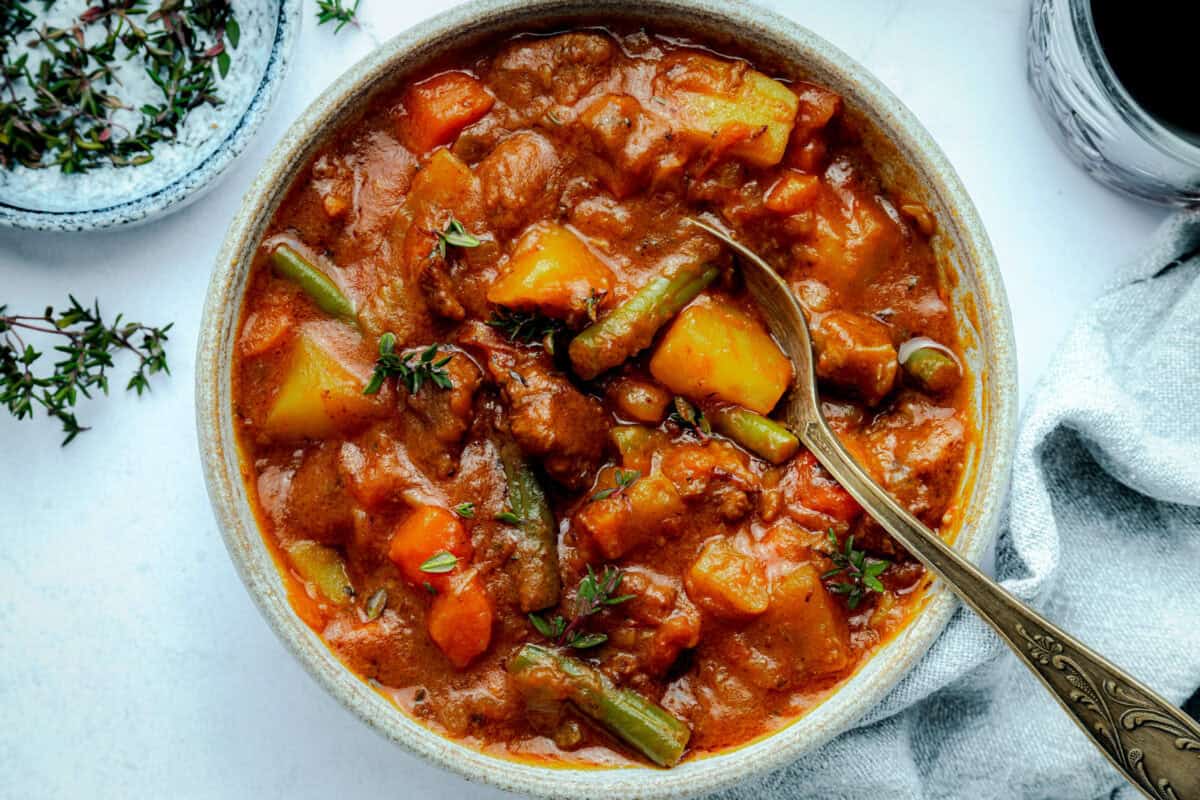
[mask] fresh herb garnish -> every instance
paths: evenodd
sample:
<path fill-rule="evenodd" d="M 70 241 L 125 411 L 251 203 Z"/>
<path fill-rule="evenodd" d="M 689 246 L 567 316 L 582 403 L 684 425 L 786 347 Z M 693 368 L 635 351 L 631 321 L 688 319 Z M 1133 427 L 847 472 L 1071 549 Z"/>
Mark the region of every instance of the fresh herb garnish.
<path fill-rule="evenodd" d="M 125 388 L 140 395 L 150 388 L 149 375 L 170 371 L 163 347 L 172 324 L 158 329 L 135 322 L 125 323 L 119 314 L 110 325 L 104 321 L 97 302 L 90 309 L 82 306 L 73 296 L 69 296 L 70 306 L 57 314 L 51 306 L 40 315 L 8 315 L 6 306 L 0 304 L 0 401 L 17 420 L 32 417 L 36 406 L 41 406 L 49 416 L 59 421 L 66 436 L 62 444 L 66 445 L 88 428 L 79 424 L 72 410 L 80 395 L 90 398 L 92 390 L 98 389 L 107 394 L 109 387 L 107 369 L 113 366 L 113 355 L 122 350 L 134 353 L 140 361 Z M 64 341 L 53 348 L 61 357 L 50 374 L 35 374 L 34 367 L 43 354 L 22 337 L 23 331 L 62 337 Z"/>
<path fill-rule="evenodd" d="M 454 509 L 455 514 L 462 518 L 471 519 L 475 517 L 475 510 L 474 503 L 470 502 L 464 502 L 455 506 Z"/>
<path fill-rule="evenodd" d="M 828 585 L 829 590 L 834 593 L 846 596 L 848 606 L 852 611 L 859 605 L 866 591 L 884 592 L 885 588 L 878 576 L 890 566 L 890 561 L 882 559 L 867 559 L 865 551 L 854 549 L 854 535 L 848 536 L 843 551 L 839 551 L 837 538 L 832 529 L 828 529 L 828 540 L 832 550 L 829 556 L 836 567 L 821 575 L 823 581 L 843 573 L 848 580 Z"/>
<path fill-rule="evenodd" d="M 498 330 L 512 342 L 530 344 L 539 343 L 553 355 L 554 351 L 554 338 L 565 329 L 564 323 L 560 320 L 547 317 L 540 314 L 516 311 L 501 307 L 494 311 L 486 324 Z"/>
<path fill-rule="evenodd" d="M 676 396 L 673 403 L 675 410 L 667 417 L 670 421 L 683 428 L 692 430 L 702 440 L 707 439 L 712 433 L 711 425 L 701 410 L 682 397 Z"/>
<path fill-rule="evenodd" d="M 437 238 L 435 250 L 440 257 L 444 258 L 447 253 L 447 248 L 451 246 L 466 248 L 474 248 L 480 246 L 481 242 L 478 238 L 468 232 L 460 221 L 452 217 L 444 231 L 435 231 Z"/>
<path fill-rule="evenodd" d="M 618 468 L 614 472 L 615 486 L 601 490 L 592 495 L 591 501 L 598 501 L 621 495 L 627 489 L 635 483 L 641 476 L 640 470 L 625 470 Z"/>
<path fill-rule="evenodd" d="M 513 525 L 520 525 L 523 521 L 521 517 L 511 510 L 506 510 L 496 514 L 493 518 L 497 521 Z"/>
<path fill-rule="evenodd" d="M 598 317 L 598 308 L 599 304 L 606 296 L 608 292 L 598 292 L 593 290 L 585 302 L 585 308 L 589 321 L 596 322 Z"/>
<path fill-rule="evenodd" d="M 399 356 L 395 353 L 396 337 L 390 332 L 381 335 L 379 342 L 379 353 L 372 377 L 364 389 L 364 394 L 372 395 L 378 393 L 387 377 L 396 377 L 408 390 L 410 394 L 416 394 L 427 381 L 443 389 L 451 389 L 453 384 L 445 367 L 452 358 L 452 354 L 435 361 L 441 345 L 437 343 L 431 345 L 417 356 L 412 351 Z"/>
<path fill-rule="evenodd" d="M 342 0 L 317 0 L 318 11 L 317 15 L 318 25 L 334 22 L 338 23 L 333 30 L 336 35 L 348 24 L 353 23 L 357 24 L 356 15 L 360 0 L 355 0 L 353 6 L 348 8 L 342 5 Z"/>
<path fill-rule="evenodd" d="M 450 572 L 458 565 L 458 557 L 447 551 L 441 551 L 431 556 L 421 564 L 419 568 L 421 572 L 432 574 L 445 574 Z"/>
<path fill-rule="evenodd" d="M 370 596 L 365 607 L 365 615 L 367 621 L 372 621 L 378 618 L 386 607 L 388 599 L 388 595 L 385 588 L 380 588 Z"/>
<path fill-rule="evenodd" d="M 617 595 L 623 576 L 623 570 L 607 564 L 598 577 L 589 564 L 587 574 L 580 582 L 576 592 L 574 608 L 569 622 L 560 614 L 548 619 L 537 613 L 527 615 L 534 628 L 543 636 L 559 645 L 569 646 L 578 649 L 587 649 L 604 643 L 608 638 L 604 633 L 585 632 L 580 629 L 586 619 L 607 607 L 623 603 L 633 598 L 633 594 Z"/>
<path fill-rule="evenodd" d="M 57 167 L 64 173 L 84 172 L 106 162 L 122 168 L 151 162 L 153 144 L 174 139 L 189 113 L 201 105 L 220 106 L 216 76 L 226 77 L 232 64 L 228 49 L 237 46 L 241 34 L 229 0 L 164 0 L 153 11 L 149 4 L 131 0 L 98 2 L 81 13 L 69 28 L 35 27 L 37 16 L 20 0 L 5 0 L 0 9 L 0 166 L 10 169 L 19 163 L 31 168 Z M 145 100 L 137 107 L 113 92 L 121 83 L 121 68 L 145 72 L 161 93 L 161 103 Z M 113 121 L 117 110 L 141 114 L 135 130 Z M 17 38 L 28 31 L 33 36 L 20 47 Z"/>

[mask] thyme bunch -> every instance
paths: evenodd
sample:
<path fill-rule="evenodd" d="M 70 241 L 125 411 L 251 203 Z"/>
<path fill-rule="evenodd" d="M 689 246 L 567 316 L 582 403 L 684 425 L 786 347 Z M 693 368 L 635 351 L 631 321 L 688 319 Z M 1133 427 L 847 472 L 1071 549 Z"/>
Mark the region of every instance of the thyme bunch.
<path fill-rule="evenodd" d="M 145 0 L 97 0 L 68 27 L 36 26 L 37 16 L 24 0 L 0 1 L 0 167 L 11 169 L 19 164 L 32 168 L 57 167 L 66 174 L 84 172 L 106 162 L 122 168 L 151 162 L 153 144 L 174 139 L 189 112 L 202 105 L 220 106 L 216 75 L 226 76 L 232 64 L 228 49 L 237 47 L 241 32 L 229 0 L 163 0 L 154 8 Z M 127 61 L 126 69 L 143 69 L 162 95 L 136 108 L 116 93 L 121 85 L 116 67 Z M 114 120 L 114 113 L 124 110 L 141 116 L 133 130 Z M 43 8 L 50 9 L 55 0 L 43 0 Z"/>
<path fill-rule="evenodd" d="M 114 367 L 114 355 L 122 351 L 134 353 L 139 361 L 125 388 L 140 395 L 150 388 L 149 377 L 157 373 L 169 371 L 164 345 L 172 325 L 158 328 L 125 321 L 120 314 L 110 323 L 105 322 L 97 302 L 89 309 L 70 296 L 68 307 L 59 313 L 49 306 L 41 315 L 8 314 L 6 305 L 0 305 L 0 404 L 19 420 L 32 417 L 38 406 L 61 423 L 66 445 L 87 428 L 79 423 L 73 411 L 80 396 L 90 398 L 97 389 L 107 394 L 109 388 L 108 369 Z M 35 371 L 43 354 L 23 337 L 30 332 L 58 337 L 61 343 L 52 349 L 61 356 L 49 374 Z"/>

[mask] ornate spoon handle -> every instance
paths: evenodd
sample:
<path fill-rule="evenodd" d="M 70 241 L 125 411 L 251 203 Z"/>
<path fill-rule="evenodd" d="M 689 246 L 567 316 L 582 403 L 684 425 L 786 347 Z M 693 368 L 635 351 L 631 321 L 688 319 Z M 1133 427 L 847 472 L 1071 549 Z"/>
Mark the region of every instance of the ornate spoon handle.
<path fill-rule="evenodd" d="M 1117 768 L 1149 797 L 1158 800 L 1200 800 L 1200 725 L 1149 688 L 1020 602 L 955 552 L 882 489 L 844 449 L 823 419 L 810 419 L 796 427 L 798 436 L 843 487 L 907 550 L 941 578 L 1002 637 Z"/>

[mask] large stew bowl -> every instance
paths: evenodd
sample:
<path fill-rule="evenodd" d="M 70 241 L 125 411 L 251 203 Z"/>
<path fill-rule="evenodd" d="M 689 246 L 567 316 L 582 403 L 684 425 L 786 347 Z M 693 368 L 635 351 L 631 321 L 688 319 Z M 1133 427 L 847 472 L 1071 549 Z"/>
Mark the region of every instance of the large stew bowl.
<path fill-rule="evenodd" d="M 997 531 L 1014 442 L 1016 383 L 1011 323 L 995 257 L 972 204 L 948 161 L 913 115 L 871 74 L 821 38 L 778 15 L 746 4 L 701 0 L 478 0 L 436 17 L 392 39 L 341 77 L 306 110 L 263 166 L 223 242 L 207 296 L 197 358 L 197 423 L 207 486 L 231 559 L 267 621 L 299 660 L 326 689 L 376 730 L 413 752 L 467 778 L 534 795 L 550 797 L 669 798 L 713 791 L 791 762 L 851 726 L 880 700 L 926 652 L 956 608 L 952 594 L 935 582 L 913 621 L 813 710 L 779 731 L 736 749 L 687 761 L 668 771 L 652 768 L 588 769 L 554 768 L 493 757 L 438 735 L 407 716 L 348 669 L 290 608 L 282 580 L 260 533 L 243 482 L 231 402 L 231 372 L 243 294 L 261 235 L 299 170 L 327 138 L 374 96 L 442 54 L 506 32 L 624 21 L 679 31 L 750 56 L 760 68 L 811 79 L 844 95 L 847 109 L 867 130 L 867 144 L 886 184 L 924 202 L 939 221 L 934 246 L 948 274 L 974 390 L 971 409 L 979 435 L 968 456 L 961 493 L 963 509 L 954 543 L 968 558 L 978 561 Z"/>

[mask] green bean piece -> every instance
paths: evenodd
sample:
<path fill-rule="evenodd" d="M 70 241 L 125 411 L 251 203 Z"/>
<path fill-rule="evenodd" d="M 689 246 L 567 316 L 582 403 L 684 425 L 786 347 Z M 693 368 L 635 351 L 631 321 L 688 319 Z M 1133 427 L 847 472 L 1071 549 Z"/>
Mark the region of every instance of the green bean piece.
<path fill-rule="evenodd" d="M 323 311 L 357 326 L 354 306 L 331 279 L 327 275 L 287 244 L 280 244 L 270 255 L 276 273 L 295 282 L 314 302 Z"/>
<path fill-rule="evenodd" d="M 558 604 L 561 590 L 561 581 L 558 569 L 557 532 L 554 518 L 537 478 L 514 442 L 508 441 L 500 445 L 500 457 L 506 477 L 510 509 L 517 519 L 516 526 L 519 530 L 515 566 L 517 579 L 518 597 L 522 611 L 528 612 L 540 610 Z"/>
<path fill-rule="evenodd" d="M 797 437 L 781 424 L 774 420 L 739 406 L 730 406 L 713 410 L 709 415 L 715 430 L 733 440 L 755 454 L 774 464 L 778 464 L 788 460 L 797 452 L 800 443 Z"/>
<path fill-rule="evenodd" d="M 713 265 L 698 263 L 683 266 L 671 276 L 659 275 L 598 322 L 585 329 L 571 341 L 568 352 L 575 371 L 582 379 L 589 380 L 619 364 L 649 346 L 658 330 L 717 277 L 719 269 Z"/>
<path fill-rule="evenodd" d="M 906 373 L 924 389 L 934 393 L 946 392 L 958 385 L 961 376 L 958 364 L 951 356 L 934 347 L 919 347 L 909 354 L 902 366 Z"/>
<path fill-rule="evenodd" d="M 582 713 L 616 737 L 660 766 L 671 767 L 680 760 L 687 745 L 691 732 L 687 725 L 660 706 L 632 690 L 617 688 L 606 676 L 579 660 L 538 645 L 526 644 L 509 660 L 508 671 L 524 694 L 536 697 L 545 695 L 548 685 L 560 687 L 566 698 Z"/>
<path fill-rule="evenodd" d="M 312 541 L 305 540 L 296 542 L 285 548 L 293 567 L 305 582 L 313 585 L 322 596 L 330 602 L 340 605 L 350 602 L 356 594 L 349 578 L 343 558 L 336 550 Z"/>

